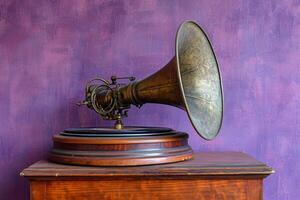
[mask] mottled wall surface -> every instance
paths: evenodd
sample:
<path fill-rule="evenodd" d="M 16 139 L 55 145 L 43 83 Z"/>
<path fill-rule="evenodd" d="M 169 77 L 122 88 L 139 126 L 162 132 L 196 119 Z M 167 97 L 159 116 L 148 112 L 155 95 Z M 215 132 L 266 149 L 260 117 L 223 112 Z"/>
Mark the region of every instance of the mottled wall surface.
<path fill-rule="evenodd" d="M 191 137 L 190 142 L 195 151 L 220 151 L 229 150 L 246 152 L 273 167 L 277 172 L 265 180 L 265 199 L 276 200 L 297 200 L 300 195 L 299 185 L 300 181 L 300 141 L 299 136 L 300 124 L 300 4 L 299 0 L 154 0 L 143 1 L 135 0 L 104 1 L 88 0 L 84 1 L 32 0 L 21 1 L 1 0 L 0 5 L 0 193 L 0 199 L 23 199 L 23 195 L 28 195 L 28 183 L 18 175 L 23 168 L 36 161 L 45 157 L 51 146 L 51 136 L 67 127 L 96 126 L 103 124 L 93 112 L 75 105 L 77 101 L 82 99 L 86 81 L 98 75 L 107 78 L 113 73 L 120 76 L 134 75 L 141 79 L 161 68 L 174 54 L 174 41 L 177 28 L 183 20 L 194 19 L 207 31 L 217 54 L 223 77 L 225 100 L 225 113 L 223 126 L 219 136 L 211 142 L 204 141 L 197 136 L 183 111 L 163 105 L 144 105 L 139 112 L 135 107 L 124 123 L 134 125 L 148 125 L 165 126 L 188 132 Z"/>

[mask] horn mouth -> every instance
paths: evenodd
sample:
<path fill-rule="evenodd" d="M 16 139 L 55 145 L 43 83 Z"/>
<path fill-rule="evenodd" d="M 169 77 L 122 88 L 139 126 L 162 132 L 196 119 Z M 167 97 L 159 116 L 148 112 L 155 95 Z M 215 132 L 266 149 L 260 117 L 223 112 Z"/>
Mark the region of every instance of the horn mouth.
<path fill-rule="evenodd" d="M 196 23 L 192 21 L 186 21 L 182 23 L 177 32 L 176 39 L 176 47 L 177 73 L 182 97 L 185 105 L 185 109 L 194 128 L 199 135 L 206 140 L 210 140 L 217 136 L 221 128 L 223 116 L 223 95 L 221 75 L 217 60 L 211 44 L 207 36 L 201 27 Z"/>

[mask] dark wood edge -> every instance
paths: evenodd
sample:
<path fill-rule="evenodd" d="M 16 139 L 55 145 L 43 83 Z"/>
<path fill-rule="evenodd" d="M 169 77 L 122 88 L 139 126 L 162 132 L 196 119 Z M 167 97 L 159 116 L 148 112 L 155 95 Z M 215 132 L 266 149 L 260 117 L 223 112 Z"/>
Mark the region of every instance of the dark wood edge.
<path fill-rule="evenodd" d="M 114 157 L 98 158 L 100 157 L 74 156 L 68 156 L 56 154 L 51 154 L 50 159 L 51 161 L 66 164 L 70 164 L 86 166 L 108 166 L 106 167 L 112 166 L 110 167 L 117 166 L 140 166 L 157 164 L 161 164 L 178 162 L 188 160 L 192 158 L 193 156 L 191 149 L 187 148 L 186 151 L 180 152 L 179 153 L 175 152 L 173 156 L 172 154 L 168 156 L 168 154 L 155 157 L 135 157 L 137 158 L 131 157 L 120 157 L 118 158 Z"/>
<path fill-rule="evenodd" d="M 97 138 L 91 137 L 78 137 L 64 136 L 57 134 L 53 136 L 53 141 L 59 143 L 90 144 L 125 144 L 146 143 L 150 143 L 165 142 L 176 141 L 188 138 L 188 134 L 180 132 L 177 133 L 169 135 L 164 135 L 148 137 L 123 137 L 125 138 L 120 137 L 116 138 L 110 137 L 101 137 Z"/>
<path fill-rule="evenodd" d="M 269 175 L 265 174 L 267 175 L 181 175 L 183 176 L 174 175 L 160 176 L 162 175 L 144 176 L 146 175 L 138 176 L 125 176 L 127 175 L 117 177 L 117 180 L 222 180 L 226 179 L 235 180 L 240 180 L 259 179 L 263 179 L 267 177 Z M 74 181 L 74 179 L 79 181 L 83 181 L 87 180 L 92 181 L 103 181 L 116 180 L 116 177 L 100 176 L 94 177 L 92 176 L 88 177 L 84 176 L 80 176 L 72 177 L 74 176 L 64 177 L 42 176 L 41 177 L 33 176 L 29 176 L 25 178 L 27 178 L 31 181 L 58 181 L 56 180 L 65 181 Z"/>
<path fill-rule="evenodd" d="M 20 174 L 20 176 L 29 177 L 45 177 L 45 172 L 52 175 L 47 175 L 47 177 L 89 177 L 87 178 L 94 177 L 139 177 L 137 176 L 144 177 L 154 177 L 159 175 L 160 177 L 167 176 L 176 176 L 176 177 L 180 176 L 185 177 L 200 176 L 204 177 L 207 176 L 211 177 L 216 176 L 259 176 L 265 177 L 269 175 L 274 173 L 274 170 L 269 167 L 264 166 L 256 168 L 254 172 L 252 167 L 250 172 L 248 167 L 242 168 L 236 169 L 232 168 L 228 168 L 225 170 L 222 168 L 209 168 L 203 169 L 205 168 L 199 169 L 191 169 L 187 172 L 183 170 L 177 169 L 164 169 L 157 172 L 152 172 L 154 173 L 149 172 L 145 175 L 140 172 L 138 173 L 132 173 L 128 174 L 124 173 L 123 174 L 119 173 L 114 173 L 100 174 L 95 171 L 88 174 L 84 174 L 80 173 L 80 170 L 74 170 L 67 174 L 68 170 L 64 170 L 62 170 L 58 173 L 51 172 L 51 170 L 43 169 L 38 170 L 36 169 L 32 170 L 28 169 L 23 170 Z M 64 171 L 64 174 L 59 174 Z"/>

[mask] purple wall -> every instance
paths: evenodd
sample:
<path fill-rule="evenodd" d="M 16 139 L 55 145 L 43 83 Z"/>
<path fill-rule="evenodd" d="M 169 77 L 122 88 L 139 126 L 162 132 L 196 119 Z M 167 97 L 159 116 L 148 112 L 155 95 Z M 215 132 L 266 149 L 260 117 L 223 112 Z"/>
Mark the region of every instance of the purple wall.
<path fill-rule="evenodd" d="M 265 180 L 265 199 L 280 200 L 296 200 L 300 195 L 299 185 L 300 153 L 300 140 L 298 135 L 300 130 L 300 51 L 300 0 L 239 0 L 200 0 L 165 0 L 141 1 L 137 0 L 101 1 L 92 0 L 80 1 L 37 0 L 17 1 L 1 0 L 0 5 L 0 164 L 0 199 L 22 199 L 24 195 L 28 195 L 28 182 L 18 175 L 23 168 L 44 157 L 51 146 L 51 136 L 64 128 L 103 124 L 93 112 L 84 108 L 79 108 L 74 104 L 83 98 L 84 85 L 86 81 L 98 75 L 107 78 L 113 73 L 121 76 L 132 75 L 142 78 L 154 72 L 169 61 L 174 54 L 174 41 L 177 28 L 183 20 L 193 19 L 203 26 L 210 37 L 218 58 L 223 77 L 225 100 L 225 113 L 223 126 L 219 136 L 211 142 L 204 141 L 197 136 L 183 111 L 163 105 L 146 105 L 139 111 L 134 107 L 125 123 L 133 125 L 157 125 L 170 127 L 190 133 L 192 148 L 197 151 L 219 151 L 230 150 L 246 152 L 273 167 L 277 172 Z"/>

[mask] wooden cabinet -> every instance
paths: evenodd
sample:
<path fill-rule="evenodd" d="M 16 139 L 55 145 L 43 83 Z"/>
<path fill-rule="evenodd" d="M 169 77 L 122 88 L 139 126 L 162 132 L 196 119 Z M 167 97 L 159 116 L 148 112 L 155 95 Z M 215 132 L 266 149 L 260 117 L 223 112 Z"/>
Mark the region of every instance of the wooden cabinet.
<path fill-rule="evenodd" d="M 169 164 L 134 167 L 91 167 L 64 165 L 57 164 L 42 160 L 32 165 L 21 172 L 21 176 L 29 178 L 30 182 L 30 194 L 32 200 L 63 200 L 67 199 L 74 200 L 114 200 L 126 199 L 133 200 L 137 199 L 148 200 L 167 200 L 171 199 L 186 200 L 257 200 L 262 199 L 263 193 L 263 179 L 274 171 L 271 168 L 249 156 L 243 153 L 237 152 L 203 152 L 196 153 L 194 159 L 188 161 Z"/>

